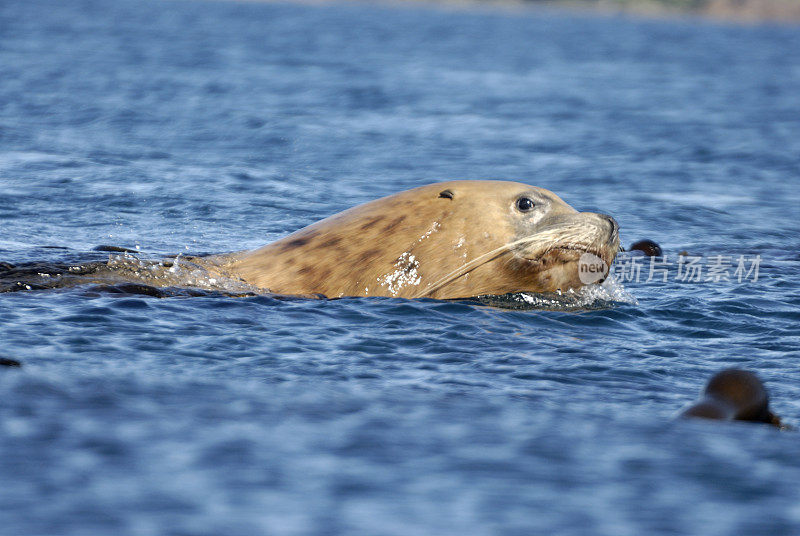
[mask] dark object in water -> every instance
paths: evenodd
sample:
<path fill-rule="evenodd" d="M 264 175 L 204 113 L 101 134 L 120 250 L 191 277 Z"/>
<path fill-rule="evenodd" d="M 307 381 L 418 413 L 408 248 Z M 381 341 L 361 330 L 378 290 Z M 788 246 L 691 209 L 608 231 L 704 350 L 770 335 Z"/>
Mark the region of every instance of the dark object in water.
<path fill-rule="evenodd" d="M 692 405 L 680 413 L 680 417 L 694 417 L 719 420 L 735 420 L 765 423 L 780 427 L 780 418 L 770 411 L 768 394 L 761 380 L 753 372 L 737 369 L 726 369 L 715 374 L 708 382 L 700 399 Z"/>
<path fill-rule="evenodd" d="M 106 264 L 102 262 L 85 262 L 79 265 L 61 262 L 53 263 L 41 261 L 42 262 L 30 262 L 14 265 L 4 262 L 0 263 L 0 293 L 30 290 L 40 290 L 65 286 L 64 281 L 66 279 L 93 274 Z"/>
<path fill-rule="evenodd" d="M 658 244 L 653 241 L 648 239 L 644 239 L 636 242 L 630 246 L 629 251 L 639 251 L 643 252 L 645 256 L 654 257 L 659 257 L 663 255 L 662 249 Z"/>
<path fill-rule="evenodd" d="M 145 295 L 160 298 L 170 296 L 170 293 L 155 287 L 149 285 L 134 283 L 122 283 L 115 285 L 102 285 L 95 287 L 98 290 L 113 294 L 140 295 Z"/>
<path fill-rule="evenodd" d="M 159 298 L 163 298 L 177 296 L 207 296 L 213 293 L 207 290 L 187 288 L 165 287 L 160 288 L 144 284 L 129 282 L 115 284 L 102 284 L 91 287 L 91 290 L 110 294 L 133 295 L 144 295 Z"/>
<path fill-rule="evenodd" d="M 139 251 L 127 248 L 117 246 L 107 245 L 99 245 L 95 247 L 94 246 L 93 251 L 104 252 L 133 253 L 139 253 Z"/>
<path fill-rule="evenodd" d="M 9 367 L 21 367 L 22 363 L 21 362 L 14 359 L 0 357 L 0 366 Z"/>

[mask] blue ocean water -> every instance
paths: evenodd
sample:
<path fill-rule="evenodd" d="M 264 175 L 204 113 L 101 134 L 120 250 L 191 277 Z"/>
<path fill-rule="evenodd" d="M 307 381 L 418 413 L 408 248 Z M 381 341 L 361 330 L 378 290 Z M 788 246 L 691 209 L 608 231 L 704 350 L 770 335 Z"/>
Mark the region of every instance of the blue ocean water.
<path fill-rule="evenodd" d="M 0 261 L 15 265 L 73 265 L 109 257 L 94 246 L 108 244 L 139 250 L 141 258 L 241 250 L 262 245 L 349 206 L 430 182 L 457 179 L 511 179 L 552 189 L 577 209 L 607 212 L 619 221 L 624 245 L 645 237 L 660 243 L 673 267 L 649 279 L 650 261 L 623 255 L 616 268 L 619 283 L 633 298 L 582 309 L 506 308 L 468 301 L 369 299 L 311 300 L 201 292 L 158 297 L 90 285 L 0 293 L 0 355 L 22 361 L 22 369 L 0 369 L 0 533 L 11 535 L 276 535 L 705 534 L 800 534 L 800 444 L 798 433 L 758 425 L 674 420 L 675 412 L 695 398 L 712 372 L 733 366 L 757 371 L 771 393 L 773 410 L 792 426 L 800 427 L 800 237 L 800 31 L 793 27 L 724 25 L 695 20 L 653 21 L 522 10 L 180 1 L 6 1 L 0 3 Z M 676 262 L 681 251 L 700 258 L 701 280 L 681 280 Z"/>

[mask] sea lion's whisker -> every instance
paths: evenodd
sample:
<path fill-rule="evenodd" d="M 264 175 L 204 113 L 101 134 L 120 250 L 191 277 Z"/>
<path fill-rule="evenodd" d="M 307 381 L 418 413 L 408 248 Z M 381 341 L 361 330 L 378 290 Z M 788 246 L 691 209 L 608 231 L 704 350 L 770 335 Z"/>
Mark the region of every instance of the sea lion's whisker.
<path fill-rule="evenodd" d="M 421 298 L 426 296 L 448 284 L 454 280 L 471 271 L 481 265 L 491 261 L 508 251 L 511 246 L 519 240 L 510 244 L 506 244 L 479 256 L 441 278 L 427 287 L 421 292 L 413 296 L 413 298 Z"/>
<path fill-rule="evenodd" d="M 518 246 L 530 246 L 538 243 L 545 246 L 539 255 L 542 256 L 556 249 L 599 250 L 600 241 L 597 237 L 599 229 L 593 226 L 587 230 L 586 225 L 565 230 L 573 233 L 564 237 L 564 229 L 548 229 L 511 242 L 485 253 L 466 263 L 428 286 L 421 292 L 415 295 L 414 298 L 421 298 L 429 295 L 480 266 L 489 262 Z"/>

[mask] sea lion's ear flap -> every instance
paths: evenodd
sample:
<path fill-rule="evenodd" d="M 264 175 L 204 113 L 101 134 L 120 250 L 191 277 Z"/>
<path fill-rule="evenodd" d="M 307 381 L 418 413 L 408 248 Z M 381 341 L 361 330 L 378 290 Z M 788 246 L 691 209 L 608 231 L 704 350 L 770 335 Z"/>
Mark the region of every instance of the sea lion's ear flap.
<path fill-rule="evenodd" d="M 449 189 L 445 189 L 439 193 L 439 198 L 442 198 L 453 199 L 454 195 L 454 193 Z"/>

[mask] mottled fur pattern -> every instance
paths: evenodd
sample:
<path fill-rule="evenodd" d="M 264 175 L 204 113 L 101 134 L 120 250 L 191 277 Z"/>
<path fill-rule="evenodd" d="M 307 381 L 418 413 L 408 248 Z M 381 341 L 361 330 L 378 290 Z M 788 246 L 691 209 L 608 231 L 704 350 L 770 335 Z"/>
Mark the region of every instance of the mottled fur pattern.
<path fill-rule="evenodd" d="M 322 294 L 330 297 L 353 296 L 373 296 L 453 298 L 521 291 L 540 292 L 579 287 L 576 262 L 582 252 L 592 252 L 610 264 L 619 248 L 616 225 L 610 217 L 591 213 L 578 213 L 550 191 L 519 183 L 496 181 L 454 181 L 425 186 L 367 203 L 330 217 L 257 250 L 214 257 L 207 260 L 208 266 L 225 275 L 280 294 Z M 536 207 L 528 213 L 517 210 L 515 203 L 522 195 L 533 199 Z"/>

